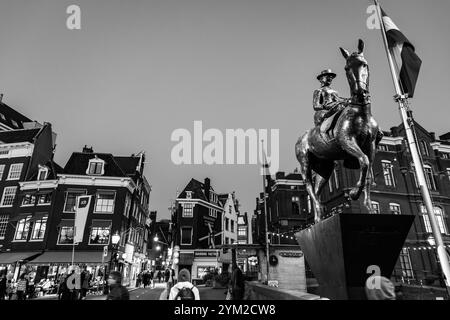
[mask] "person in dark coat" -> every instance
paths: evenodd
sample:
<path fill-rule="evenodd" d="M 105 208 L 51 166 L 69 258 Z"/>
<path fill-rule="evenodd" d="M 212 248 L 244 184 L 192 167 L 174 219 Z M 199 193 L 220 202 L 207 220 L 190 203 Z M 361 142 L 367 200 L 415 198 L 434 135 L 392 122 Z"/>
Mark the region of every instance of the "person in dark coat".
<path fill-rule="evenodd" d="M 107 300 L 130 300 L 129 293 L 127 289 L 121 284 L 122 280 L 122 276 L 120 272 L 116 271 L 112 271 L 109 275 L 108 282 L 108 284 L 110 287 L 109 293 L 106 299 Z"/>
<path fill-rule="evenodd" d="M 171 275 L 170 269 L 168 268 L 167 268 L 164 273 L 164 280 L 166 283 L 169 282 Z"/>
<path fill-rule="evenodd" d="M 232 300 L 243 300 L 244 296 L 245 288 L 245 282 L 244 277 L 241 270 L 237 265 L 236 263 L 233 263 L 233 271 L 231 277 L 231 290 Z"/>
<path fill-rule="evenodd" d="M 7 282 L 5 274 L 1 274 L 0 279 L 0 300 L 5 300 L 6 290 L 7 286 Z"/>
<path fill-rule="evenodd" d="M 158 282 L 159 284 L 161 281 L 162 274 L 160 269 L 157 274 Z"/>

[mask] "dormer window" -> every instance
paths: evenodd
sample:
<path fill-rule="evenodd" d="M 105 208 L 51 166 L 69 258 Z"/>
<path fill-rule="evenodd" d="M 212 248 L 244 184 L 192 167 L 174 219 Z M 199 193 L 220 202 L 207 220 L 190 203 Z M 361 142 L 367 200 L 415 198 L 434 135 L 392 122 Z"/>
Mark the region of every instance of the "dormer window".
<path fill-rule="evenodd" d="M 192 197 L 192 191 L 186 191 L 186 199 L 191 199 Z"/>
<path fill-rule="evenodd" d="M 49 171 L 48 167 L 39 165 L 39 169 L 38 173 L 37 180 L 46 180 L 48 176 Z"/>
<path fill-rule="evenodd" d="M 88 168 L 86 172 L 89 175 L 103 175 L 104 173 L 104 169 L 105 161 L 101 159 L 99 159 L 96 155 L 95 158 L 89 160 L 89 163 Z"/>

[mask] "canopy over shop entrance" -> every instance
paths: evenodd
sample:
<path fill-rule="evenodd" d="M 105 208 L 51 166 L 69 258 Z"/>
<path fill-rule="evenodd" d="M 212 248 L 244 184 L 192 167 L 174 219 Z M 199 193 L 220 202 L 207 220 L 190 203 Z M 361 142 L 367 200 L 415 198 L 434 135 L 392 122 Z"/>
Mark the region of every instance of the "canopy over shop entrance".
<path fill-rule="evenodd" d="M 15 263 L 19 261 L 30 260 L 37 256 L 41 254 L 41 252 L 8 252 L 6 253 L 1 253 L 0 256 L 0 264 L 11 264 Z"/>
<path fill-rule="evenodd" d="M 40 256 L 29 262 L 29 264 L 41 264 L 64 263 L 71 263 L 72 259 L 72 251 L 49 251 L 44 253 Z M 103 251 L 75 251 L 74 258 L 74 263 L 101 264 L 102 260 Z M 103 260 L 104 263 L 109 262 L 111 256 L 108 251 L 108 254 Z"/>

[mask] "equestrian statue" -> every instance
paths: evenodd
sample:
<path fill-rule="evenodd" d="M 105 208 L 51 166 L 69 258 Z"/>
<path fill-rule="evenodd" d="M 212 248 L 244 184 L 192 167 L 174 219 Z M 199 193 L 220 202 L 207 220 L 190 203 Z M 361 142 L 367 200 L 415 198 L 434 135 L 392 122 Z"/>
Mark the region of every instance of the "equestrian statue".
<path fill-rule="evenodd" d="M 349 191 L 349 197 L 356 201 L 364 190 L 364 204 L 370 213 L 374 213 L 371 205 L 370 194 L 370 173 L 377 146 L 383 135 L 371 113 L 371 104 L 369 92 L 369 67 L 363 54 L 364 42 L 359 39 L 358 46 L 358 51 L 351 54 L 345 49 L 339 48 L 346 61 L 345 70 L 350 88 L 351 97 L 348 99 L 340 97 L 337 91 L 331 89 L 330 85 L 336 74 L 329 69 L 322 72 L 317 78 L 321 83 L 321 88 L 315 91 L 313 97 L 313 107 L 315 111 L 314 120 L 315 127 L 308 131 L 299 138 L 295 146 L 296 156 L 300 164 L 300 170 L 306 185 L 307 191 L 311 198 L 315 209 L 315 223 L 319 222 L 324 216 L 324 206 L 321 202 L 319 197 L 323 188 L 330 178 L 335 167 L 335 161 L 343 160 L 345 168 L 361 170 L 357 184 Z"/>

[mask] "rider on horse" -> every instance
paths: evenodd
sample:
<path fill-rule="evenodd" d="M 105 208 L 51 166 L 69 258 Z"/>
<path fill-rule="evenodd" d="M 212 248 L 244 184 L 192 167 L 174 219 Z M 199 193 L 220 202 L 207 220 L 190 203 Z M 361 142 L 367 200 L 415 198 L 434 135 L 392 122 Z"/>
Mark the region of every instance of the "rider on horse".
<path fill-rule="evenodd" d="M 343 98 L 339 96 L 338 92 L 330 87 L 332 81 L 337 75 L 330 70 L 332 69 L 328 69 L 322 71 L 317 77 L 317 78 L 321 84 L 321 88 L 314 91 L 313 96 L 313 109 L 316 111 L 314 115 L 314 122 L 315 126 L 320 125 L 325 119 L 338 112 L 344 109 L 346 105 L 350 102 L 350 99 Z M 327 129 L 327 133 L 333 126 Z"/>

